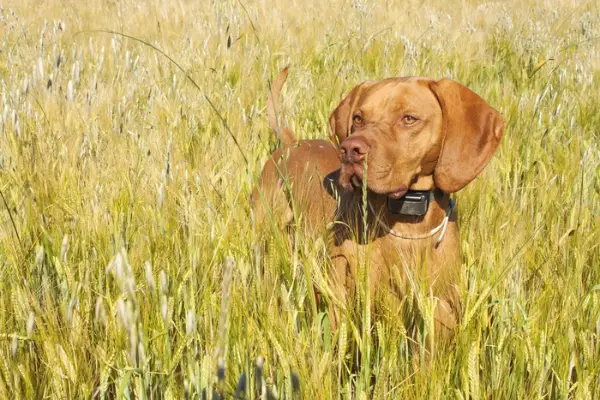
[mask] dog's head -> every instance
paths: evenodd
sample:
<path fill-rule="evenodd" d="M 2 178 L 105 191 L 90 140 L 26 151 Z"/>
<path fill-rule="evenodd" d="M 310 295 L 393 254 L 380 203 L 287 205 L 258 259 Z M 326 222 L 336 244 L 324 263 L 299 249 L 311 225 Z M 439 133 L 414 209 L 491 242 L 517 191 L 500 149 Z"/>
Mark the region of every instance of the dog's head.
<path fill-rule="evenodd" d="M 461 84 L 447 79 L 436 81 L 424 78 L 393 78 L 375 82 L 364 82 L 353 89 L 341 102 L 330 117 L 330 126 L 335 139 L 340 145 L 342 168 L 340 178 L 340 185 L 347 189 L 362 186 L 365 160 L 367 165 L 366 183 L 369 190 L 395 198 L 403 196 L 409 188 L 419 182 L 430 182 L 430 187 L 417 187 L 423 190 L 430 189 L 434 186 L 447 193 L 456 192 L 473 180 L 483 169 L 498 147 L 504 128 L 503 118 L 479 96 Z"/>

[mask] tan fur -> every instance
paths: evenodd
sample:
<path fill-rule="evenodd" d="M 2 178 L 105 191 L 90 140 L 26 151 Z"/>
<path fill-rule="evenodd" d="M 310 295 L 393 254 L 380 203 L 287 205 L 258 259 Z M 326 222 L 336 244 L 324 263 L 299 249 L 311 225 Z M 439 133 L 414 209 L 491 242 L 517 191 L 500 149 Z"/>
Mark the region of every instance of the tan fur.
<path fill-rule="evenodd" d="M 267 108 L 268 119 L 270 127 L 279 137 L 284 147 L 294 144 L 297 140 L 295 136 L 291 130 L 281 124 L 281 116 L 279 104 L 279 96 L 288 75 L 288 67 L 285 67 L 280 73 L 278 77 L 274 80 L 268 93 Z"/>
<path fill-rule="evenodd" d="M 335 182 L 340 165 L 337 147 L 325 140 L 297 140 L 290 128 L 280 128 L 279 96 L 288 74 L 287 66 L 272 84 L 267 103 L 267 109 L 270 127 L 278 136 L 282 145 L 268 159 L 260 175 L 258 185 L 254 189 L 252 195 L 253 213 L 256 224 L 260 226 L 273 225 L 280 228 L 288 226 L 294 221 L 294 215 L 300 216 L 303 225 L 309 230 L 314 232 L 323 230 L 328 222 L 334 219 L 336 203 L 330 191 L 331 182 Z"/>
<path fill-rule="evenodd" d="M 361 181 L 366 179 L 369 201 L 381 219 L 394 230 L 407 236 L 424 234 L 442 222 L 449 203 L 449 194 L 458 190 L 473 180 L 493 155 L 502 136 L 504 125 L 502 117 L 481 98 L 464 86 L 449 80 L 436 81 L 425 78 L 394 78 L 376 82 L 365 82 L 353 89 L 330 116 L 332 140 L 340 143 L 341 153 L 327 141 L 300 141 L 295 145 L 275 152 L 264 168 L 258 188 L 268 194 L 272 206 L 286 208 L 287 223 L 291 222 L 291 203 L 304 212 L 309 229 L 321 229 L 326 221 L 335 221 L 330 251 L 334 287 L 346 308 L 351 307 L 360 265 L 368 266 L 369 288 L 373 297 L 384 301 L 393 312 L 394 305 L 408 293 L 410 285 L 425 287 L 439 300 L 434 314 L 436 337 L 451 337 L 458 322 L 460 307 L 457 289 L 460 263 L 459 238 L 455 215 L 453 214 L 442 242 L 435 247 L 437 236 L 416 240 L 403 239 L 386 232 L 369 211 L 366 230 L 369 236 L 362 239 Z M 400 216 L 389 213 L 386 206 L 386 196 L 400 196 L 407 190 L 432 190 L 436 188 L 443 190 L 423 217 Z M 330 309 L 330 319 L 335 326 L 342 311 L 332 305 Z M 324 177 L 335 179 L 333 190 L 324 183 Z M 293 184 L 287 195 L 282 182 L 286 179 Z M 337 190 L 342 194 L 337 204 L 332 193 Z"/>

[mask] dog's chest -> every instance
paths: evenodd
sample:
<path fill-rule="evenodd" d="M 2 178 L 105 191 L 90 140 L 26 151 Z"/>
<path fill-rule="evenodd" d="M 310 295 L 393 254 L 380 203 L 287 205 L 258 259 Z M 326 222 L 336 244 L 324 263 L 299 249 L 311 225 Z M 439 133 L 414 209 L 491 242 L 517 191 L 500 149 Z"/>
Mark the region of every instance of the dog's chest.
<path fill-rule="evenodd" d="M 362 264 L 368 267 L 374 264 L 378 265 L 384 265 L 388 267 L 403 265 L 410 268 L 417 263 L 423 261 L 428 258 L 435 257 L 434 242 L 430 238 L 417 241 L 403 239 L 394 237 L 390 234 L 360 243 L 355 240 L 349 239 L 345 240 L 335 249 L 333 253 L 339 253 L 343 254 L 354 269 Z"/>
<path fill-rule="evenodd" d="M 355 278 L 362 276 L 361 271 L 368 271 L 370 286 L 376 290 L 387 284 L 391 284 L 396 287 L 404 287 L 408 280 L 421 283 L 433 288 L 443 282 L 447 282 L 456 272 L 457 266 L 459 266 L 458 237 L 455 223 L 451 222 L 444 238 L 439 246 L 435 247 L 436 237 L 414 240 L 398 238 L 390 234 L 381 235 L 367 241 L 359 241 L 354 238 L 338 238 L 337 244 L 331 247 L 331 256 L 343 256 L 347 262 L 348 273 Z"/>

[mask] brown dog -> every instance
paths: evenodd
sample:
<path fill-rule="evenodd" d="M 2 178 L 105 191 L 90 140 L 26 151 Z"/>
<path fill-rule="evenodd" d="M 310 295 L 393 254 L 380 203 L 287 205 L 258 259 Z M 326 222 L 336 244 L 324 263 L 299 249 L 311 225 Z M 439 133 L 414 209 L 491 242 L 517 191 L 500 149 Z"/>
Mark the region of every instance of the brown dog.
<path fill-rule="evenodd" d="M 457 292 L 457 285 L 460 265 L 459 240 L 453 203 L 449 196 L 471 182 L 483 169 L 498 147 L 504 128 L 503 118 L 479 96 L 459 83 L 446 79 L 436 81 L 425 78 L 394 78 L 376 82 L 365 82 L 357 86 L 342 101 L 330 117 L 332 142 L 339 141 L 340 149 L 325 140 L 296 141 L 290 130 L 278 130 L 275 113 L 277 97 L 288 73 L 285 69 L 273 86 L 273 95 L 270 99 L 270 122 L 273 129 L 279 132 L 284 147 L 276 151 L 265 166 L 254 194 L 256 216 L 260 205 L 277 210 L 287 225 L 303 214 L 308 227 L 313 230 L 335 220 L 330 250 L 333 266 L 334 289 L 342 298 L 342 309 L 350 307 L 361 266 L 366 266 L 368 287 L 372 296 L 379 298 L 401 298 L 414 290 L 416 284 L 425 285 L 438 301 L 434 313 L 436 337 L 449 337 L 457 324 L 460 307 Z M 339 316 L 335 307 L 330 307 L 330 319 L 335 327 Z M 363 183 L 367 183 L 366 197 L 362 197 Z M 340 197 L 336 199 L 335 192 L 338 187 L 342 188 Z M 261 204 L 256 201 L 259 193 L 263 193 Z"/>

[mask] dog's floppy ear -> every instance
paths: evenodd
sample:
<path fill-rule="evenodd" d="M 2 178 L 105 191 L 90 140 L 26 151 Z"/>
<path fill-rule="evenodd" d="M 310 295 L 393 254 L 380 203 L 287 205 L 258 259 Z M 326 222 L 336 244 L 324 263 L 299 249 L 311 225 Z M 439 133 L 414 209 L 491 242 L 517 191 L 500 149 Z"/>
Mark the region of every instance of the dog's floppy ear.
<path fill-rule="evenodd" d="M 364 90 L 370 86 L 373 82 L 369 81 L 365 81 L 353 88 L 351 92 L 343 99 L 333 112 L 329 118 L 330 130 L 330 138 L 333 143 L 341 143 L 350 133 L 350 129 L 352 125 L 352 112 Z"/>
<path fill-rule="evenodd" d="M 436 187 L 447 193 L 452 193 L 461 189 L 469 183 L 481 172 L 493 155 L 499 145 L 505 125 L 502 116 L 479 96 L 466 87 L 452 80 L 444 79 L 430 83 L 430 87 L 440 103 L 443 116 L 443 142 L 437 165 L 433 176 Z"/>

